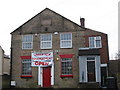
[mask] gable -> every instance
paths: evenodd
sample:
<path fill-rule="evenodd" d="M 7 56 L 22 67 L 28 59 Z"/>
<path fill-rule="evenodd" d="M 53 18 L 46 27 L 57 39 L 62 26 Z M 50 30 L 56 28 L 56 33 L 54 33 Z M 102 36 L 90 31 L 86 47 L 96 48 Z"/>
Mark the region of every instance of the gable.
<path fill-rule="evenodd" d="M 47 33 L 56 31 L 61 32 L 66 31 L 64 32 L 73 31 L 79 30 L 83 30 L 86 28 L 84 28 L 68 19 L 53 11 L 47 8 L 45 9 L 32 18 L 22 25 L 12 32 L 11 34 L 19 33 L 24 34 L 31 33 L 29 34 L 36 33 L 45 33 L 45 32 Z"/>

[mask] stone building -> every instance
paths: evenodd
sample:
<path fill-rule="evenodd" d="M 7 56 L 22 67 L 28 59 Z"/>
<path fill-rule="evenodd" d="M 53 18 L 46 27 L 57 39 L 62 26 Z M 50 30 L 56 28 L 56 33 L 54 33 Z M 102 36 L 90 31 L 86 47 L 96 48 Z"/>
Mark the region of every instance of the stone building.
<path fill-rule="evenodd" d="M 2 81 L 3 69 L 3 61 L 4 55 L 4 51 L 0 45 L 0 89 L 2 89 Z"/>
<path fill-rule="evenodd" d="M 10 75 L 10 57 L 8 55 L 4 55 L 4 59 L 3 70 L 3 74 L 8 75 Z"/>
<path fill-rule="evenodd" d="M 0 76 L 4 75 L 3 74 L 3 69 L 4 57 L 4 51 L 0 45 Z"/>
<path fill-rule="evenodd" d="M 19 27 L 10 34 L 12 35 L 11 42 L 11 59 L 12 63 L 11 68 L 11 81 L 14 81 L 15 83 L 14 85 L 17 87 L 29 88 L 30 87 L 34 88 L 43 87 L 65 88 L 72 88 L 83 87 L 80 85 L 84 84 L 88 84 L 92 82 L 93 84 L 97 84 L 100 86 L 102 85 L 104 81 L 103 77 L 107 76 L 107 65 L 109 58 L 108 51 L 108 47 L 107 34 L 89 29 L 85 27 L 85 20 L 84 18 L 80 18 L 81 25 L 79 25 L 48 8 L 46 8 L 38 14 Z"/>

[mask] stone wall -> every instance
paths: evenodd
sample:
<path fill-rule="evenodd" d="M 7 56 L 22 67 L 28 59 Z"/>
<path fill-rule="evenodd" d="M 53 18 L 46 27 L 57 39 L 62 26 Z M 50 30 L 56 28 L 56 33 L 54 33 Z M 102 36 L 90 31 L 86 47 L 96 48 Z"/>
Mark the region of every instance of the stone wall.
<path fill-rule="evenodd" d="M 36 52 L 45 51 L 47 50 L 41 50 L 40 47 L 40 34 L 52 34 L 52 49 L 48 49 L 53 51 L 54 61 L 55 67 L 54 65 L 55 78 L 54 76 L 55 81 L 54 81 L 55 83 L 53 87 L 59 87 L 57 88 L 66 87 L 72 88 L 73 87 L 78 87 L 79 81 L 79 68 L 78 52 L 79 48 L 81 48 L 86 47 L 85 42 L 86 39 L 85 38 L 86 33 L 91 35 L 91 33 L 93 34 L 97 33 L 91 31 L 87 32 L 88 30 L 86 28 L 82 28 L 78 25 L 62 16 L 48 9 L 46 9 L 21 26 L 13 32 L 10 34 L 12 34 L 12 38 L 11 43 L 12 43 L 11 50 L 12 58 L 11 56 L 12 64 L 12 80 L 15 80 L 16 82 L 17 87 L 24 87 L 24 88 L 32 86 L 33 87 L 37 88 L 38 78 L 38 68 L 36 67 L 32 67 L 32 78 L 22 78 L 20 77 L 21 73 L 21 60 L 20 56 L 31 56 L 31 51 L 38 51 Z M 72 62 L 73 64 L 73 77 L 66 77 L 62 78 L 60 77 L 61 73 L 61 63 L 59 55 L 63 55 L 64 54 L 74 54 Z M 64 49 L 60 48 L 60 33 L 72 33 L 72 48 L 68 48 Z M 23 50 L 22 47 L 22 35 L 33 35 L 33 49 L 27 50 Z M 103 41 L 105 39 L 105 41 L 107 37 L 104 37 L 103 37 Z M 57 62 L 56 58 L 59 57 L 59 59 Z M 54 32 L 58 32 L 58 34 L 54 34 Z M 58 49 L 58 53 L 54 52 Z M 101 33 L 100 33 L 100 35 L 105 35 Z M 107 51 L 106 47 L 104 50 L 106 49 Z M 100 32 L 96 32 L 98 33 Z M 106 61 L 105 62 L 106 64 Z"/>

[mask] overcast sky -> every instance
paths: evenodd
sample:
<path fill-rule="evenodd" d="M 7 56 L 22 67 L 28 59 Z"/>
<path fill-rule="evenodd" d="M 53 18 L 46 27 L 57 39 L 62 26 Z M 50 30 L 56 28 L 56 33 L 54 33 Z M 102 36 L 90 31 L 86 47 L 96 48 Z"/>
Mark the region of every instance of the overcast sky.
<path fill-rule="evenodd" d="M 10 55 L 11 40 L 11 36 L 10 33 L 24 23 L 37 14 L 47 7 L 56 12 L 69 19 L 78 24 L 80 24 L 80 20 L 79 22 L 80 17 L 86 18 L 85 19 L 85 27 L 88 28 L 108 34 L 109 53 L 110 58 L 113 59 L 114 59 L 115 55 L 116 52 L 117 54 L 118 44 L 118 1 L 120 0 L 0 0 L 0 47 L 1 45 L 5 52 L 5 54 Z"/>

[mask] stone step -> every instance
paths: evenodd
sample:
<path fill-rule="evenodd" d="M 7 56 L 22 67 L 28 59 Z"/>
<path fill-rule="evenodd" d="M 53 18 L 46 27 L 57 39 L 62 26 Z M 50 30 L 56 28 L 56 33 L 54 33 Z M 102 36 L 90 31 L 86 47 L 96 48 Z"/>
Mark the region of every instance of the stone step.
<path fill-rule="evenodd" d="M 100 84 L 98 83 L 80 83 L 79 86 L 79 88 L 100 88 Z"/>

